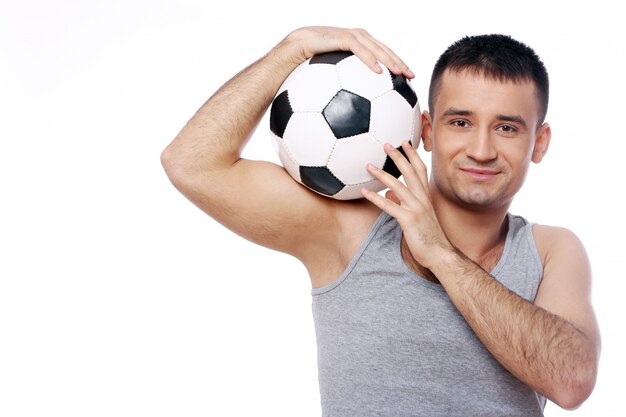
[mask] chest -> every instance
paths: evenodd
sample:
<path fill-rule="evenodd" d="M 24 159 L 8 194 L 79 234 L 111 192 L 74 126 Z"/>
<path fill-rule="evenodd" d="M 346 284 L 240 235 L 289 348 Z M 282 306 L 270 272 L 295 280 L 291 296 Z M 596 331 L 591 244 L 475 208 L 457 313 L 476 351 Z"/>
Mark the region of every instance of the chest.
<path fill-rule="evenodd" d="M 414 258 L 409 249 L 403 237 L 400 246 L 400 250 L 402 259 L 408 268 L 417 275 L 431 282 L 439 284 L 439 281 L 435 275 L 429 270 L 420 265 Z M 503 242 L 486 253 L 485 254 L 471 258 L 474 262 L 486 271 L 490 272 L 494 270 L 500 259 L 503 253 L 504 247 L 504 242 Z"/>
<path fill-rule="evenodd" d="M 355 398 L 355 392 L 367 402 L 373 398 L 390 398 L 390 404 L 406 404 L 409 409 L 416 410 L 426 406 L 424 402 L 433 399 L 433 406 L 447 403 L 460 395 L 464 398 L 483 398 L 489 402 L 503 393 L 519 390 L 519 383 L 498 364 L 484 347 L 450 301 L 442 288 L 406 275 L 388 275 L 384 278 L 372 275 L 358 280 L 345 281 L 334 290 L 314 299 L 313 308 L 316 329 L 321 386 L 325 398 Z M 425 411 L 425 415 L 441 415 L 441 410 L 434 414 Z M 379 415 L 401 415 L 389 412 Z"/>

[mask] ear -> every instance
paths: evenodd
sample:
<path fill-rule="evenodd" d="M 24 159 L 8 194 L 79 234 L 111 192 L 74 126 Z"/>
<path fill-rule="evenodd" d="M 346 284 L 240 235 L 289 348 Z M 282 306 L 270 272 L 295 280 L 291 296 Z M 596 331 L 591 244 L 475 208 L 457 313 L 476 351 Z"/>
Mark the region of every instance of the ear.
<path fill-rule="evenodd" d="M 541 162 L 548 149 L 550 143 L 551 137 L 551 129 L 548 123 L 544 123 L 539 129 L 536 137 L 532 155 L 531 160 L 535 163 Z"/>
<path fill-rule="evenodd" d="M 433 130 L 431 118 L 429 113 L 426 109 L 422 114 L 422 120 L 421 135 L 423 143 L 424 149 L 429 152 L 432 150 L 432 130 Z"/>

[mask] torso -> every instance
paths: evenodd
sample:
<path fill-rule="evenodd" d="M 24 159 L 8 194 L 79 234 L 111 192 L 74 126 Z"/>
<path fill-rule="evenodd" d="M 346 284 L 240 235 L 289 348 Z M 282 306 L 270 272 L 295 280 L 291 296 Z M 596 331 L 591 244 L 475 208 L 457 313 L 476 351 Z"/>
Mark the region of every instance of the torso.
<path fill-rule="evenodd" d="M 312 291 L 318 350 L 320 386 L 324 415 L 362 416 L 387 415 L 413 416 L 418 408 L 426 415 L 454 415 L 450 410 L 466 410 L 470 401 L 473 412 L 480 410 L 488 415 L 540 415 L 545 401 L 506 372 L 485 349 L 453 305 L 442 287 L 426 281 L 410 264 L 411 259 L 402 258 L 402 232 L 395 220 L 382 215 L 369 233 L 362 237 L 352 260 L 332 284 Z M 530 225 L 520 225 L 520 218 L 512 219 L 511 245 L 491 251 L 480 261 L 499 260 L 494 269 L 494 277 L 524 298 L 531 302 L 541 278 L 541 267 L 537 258 L 532 256 L 532 244 L 528 238 Z M 520 258 L 507 255 L 521 252 Z M 519 279 L 518 271 L 523 271 L 523 279 Z M 346 397 L 351 395 L 352 401 L 345 403 Z M 438 372 L 431 373 L 434 365 Z"/>

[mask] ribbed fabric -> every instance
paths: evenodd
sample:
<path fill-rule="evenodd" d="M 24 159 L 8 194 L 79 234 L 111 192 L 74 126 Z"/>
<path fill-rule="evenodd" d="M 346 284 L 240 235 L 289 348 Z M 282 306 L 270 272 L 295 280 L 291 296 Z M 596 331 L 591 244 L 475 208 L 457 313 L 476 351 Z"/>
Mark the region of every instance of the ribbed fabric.
<path fill-rule="evenodd" d="M 312 304 L 317 338 L 319 379 L 323 417 L 494 416 L 542 416 L 546 400 L 514 377 L 495 360 L 482 344 L 451 302 L 442 286 L 428 281 L 417 275 L 404 263 L 400 253 L 401 229 L 396 220 L 383 212 L 378 218 L 357 254 L 339 279 L 327 287 L 312 289 Z M 532 233 L 532 225 L 521 217 L 508 214 L 509 230 L 501 259 L 491 273 L 501 283 L 528 301 L 533 301 L 542 278 L 543 271 Z"/>

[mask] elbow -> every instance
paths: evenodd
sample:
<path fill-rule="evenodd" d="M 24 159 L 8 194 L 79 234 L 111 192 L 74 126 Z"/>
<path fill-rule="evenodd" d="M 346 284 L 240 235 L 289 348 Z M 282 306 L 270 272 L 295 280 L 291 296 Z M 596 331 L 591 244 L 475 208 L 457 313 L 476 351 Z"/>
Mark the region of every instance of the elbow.
<path fill-rule="evenodd" d="M 170 145 L 162 151 L 160 158 L 161 164 L 171 184 L 182 194 L 196 204 L 206 205 L 209 199 L 212 199 L 220 189 L 214 184 L 219 184 L 217 171 L 186 150 L 180 150 L 175 145 Z"/>
<path fill-rule="evenodd" d="M 170 145 L 163 150 L 160 156 L 160 162 L 169 180 L 177 187 L 183 183 L 188 175 L 190 170 L 188 166 L 190 164 L 172 147 L 174 146 Z"/>
<path fill-rule="evenodd" d="M 197 149 L 186 144 L 179 143 L 175 140 L 161 152 L 160 159 L 162 167 L 172 183 L 176 186 L 195 181 L 200 178 L 206 179 L 210 177 L 214 177 L 219 178 L 219 175 L 229 168 L 239 159 L 239 155 L 230 155 L 213 148 Z"/>
<path fill-rule="evenodd" d="M 572 411 L 578 409 L 590 395 L 591 391 L 587 393 L 582 392 L 580 393 L 572 393 L 562 394 L 555 398 L 554 402 L 561 408 L 565 410 Z"/>
<path fill-rule="evenodd" d="M 569 393 L 564 394 L 559 394 L 554 400 L 555 404 L 556 404 L 561 408 L 565 410 L 572 411 L 578 409 L 584 402 L 588 398 L 589 394 Z"/>
<path fill-rule="evenodd" d="M 570 411 L 578 409 L 589 397 L 593 391 L 596 381 L 596 368 L 587 372 L 582 372 L 572 381 L 563 384 L 555 393 L 552 400 L 560 407 Z"/>
<path fill-rule="evenodd" d="M 170 145 L 161 152 L 160 158 L 161 164 L 163 168 L 168 176 L 173 172 L 176 165 L 176 159 L 173 151 L 172 150 Z"/>

